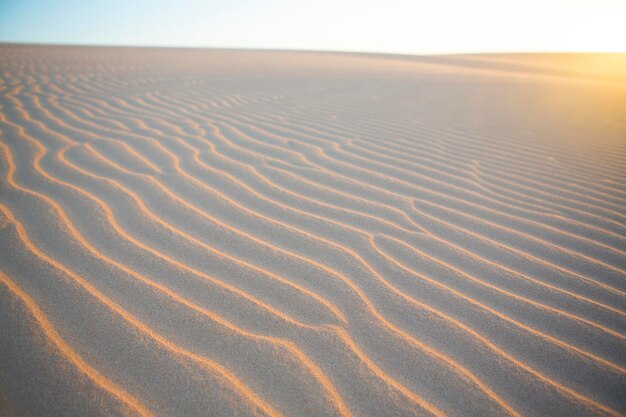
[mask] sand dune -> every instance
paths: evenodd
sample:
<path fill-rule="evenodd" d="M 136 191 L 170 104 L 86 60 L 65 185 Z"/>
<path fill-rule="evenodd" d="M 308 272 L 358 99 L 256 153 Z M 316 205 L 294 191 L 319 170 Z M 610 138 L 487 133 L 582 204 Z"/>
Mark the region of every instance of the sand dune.
<path fill-rule="evenodd" d="M 620 416 L 626 414 L 626 98 L 625 57 L 613 55 L 501 55 L 430 57 L 255 51 L 58 47 L 4 45 L 0 47 L 2 71 L 0 125 L 0 397 L 0 415 L 281 416 Z"/>

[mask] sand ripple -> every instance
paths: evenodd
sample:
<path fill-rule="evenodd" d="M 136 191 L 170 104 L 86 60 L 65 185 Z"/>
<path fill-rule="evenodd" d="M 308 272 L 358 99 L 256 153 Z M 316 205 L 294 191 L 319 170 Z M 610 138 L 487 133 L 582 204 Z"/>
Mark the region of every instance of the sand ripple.
<path fill-rule="evenodd" d="M 626 409 L 626 136 L 625 80 L 608 73 L 567 69 L 568 56 L 409 58 L 335 54 L 0 46 L 2 69 L 0 125 L 0 368 L 0 415 L 86 415 L 457 416 L 624 415 Z"/>

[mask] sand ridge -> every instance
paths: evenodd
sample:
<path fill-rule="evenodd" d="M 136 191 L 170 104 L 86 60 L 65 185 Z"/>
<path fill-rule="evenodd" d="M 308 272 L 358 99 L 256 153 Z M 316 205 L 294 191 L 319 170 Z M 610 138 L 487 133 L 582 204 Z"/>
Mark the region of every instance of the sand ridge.
<path fill-rule="evenodd" d="M 378 55 L 252 51 L 61 47 L 2 45 L 0 136 L 0 310 L 7 318 L 0 329 L 0 408 L 6 415 L 82 415 L 224 415 L 461 416 L 592 415 L 621 416 L 626 412 L 626 303 L 626 128 L 625 83 L 611 71 L 599 72 L 600 56 L 493 56 L 398 59 Z"/>

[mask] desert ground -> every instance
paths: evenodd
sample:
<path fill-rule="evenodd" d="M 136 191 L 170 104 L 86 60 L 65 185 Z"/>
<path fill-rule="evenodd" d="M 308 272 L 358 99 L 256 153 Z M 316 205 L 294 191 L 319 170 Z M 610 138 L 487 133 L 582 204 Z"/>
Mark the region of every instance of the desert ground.
<path fill-rule="evenodd" d="M 311 52 L 4 45 L 0 47 L 0 410 L 1 416 L 568 416 L 623 416 L 626 412 L 626 56 L 594 54 L 406 56 Z"/>

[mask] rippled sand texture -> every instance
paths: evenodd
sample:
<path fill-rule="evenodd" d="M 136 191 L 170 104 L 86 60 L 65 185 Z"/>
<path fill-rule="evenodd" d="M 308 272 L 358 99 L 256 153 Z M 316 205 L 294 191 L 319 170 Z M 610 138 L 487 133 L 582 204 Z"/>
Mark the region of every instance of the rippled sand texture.
<path fill-rule="evenodd" d="M 318 53 L 3 46 L 0 50 L 2 74 L 0 128 L 0 414 L 8 416 L 136 415 L 181 416 L 617 416 L 626 413 L 626 80 L 618 56 L 469 56 L 420 58 Z"/>

